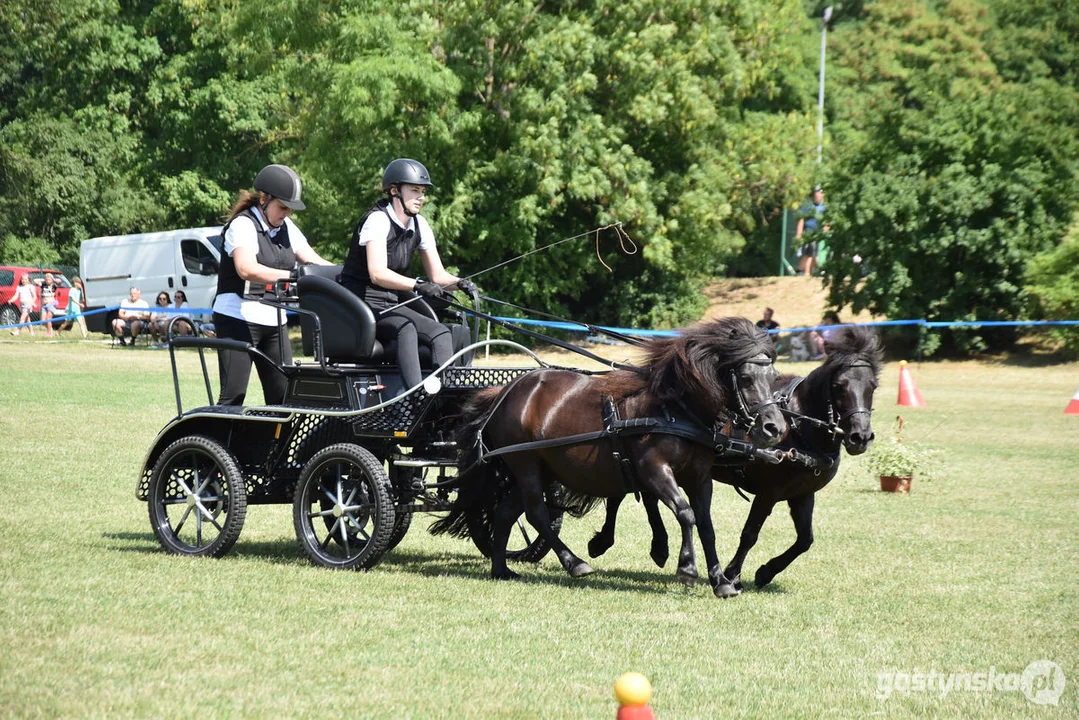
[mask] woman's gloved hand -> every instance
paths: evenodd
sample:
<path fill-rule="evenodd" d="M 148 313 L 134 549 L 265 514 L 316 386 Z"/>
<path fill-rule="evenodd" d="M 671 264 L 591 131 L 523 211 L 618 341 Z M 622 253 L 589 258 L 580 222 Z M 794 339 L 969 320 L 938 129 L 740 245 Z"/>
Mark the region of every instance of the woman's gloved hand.
<path fill-rule="evenodd" d="M 458 289 L 470 295 L 474 295 L 477 289 L 475 284 L 471 281 L 467 279 L 459 279 L 456 284 Z"/>
<path fill-rule="evenodd" d="M 437 284 L 430 281 L 418 280 L 413 290 L 424 298 L 433 298 L 445 296 L 445 291 Z"/>

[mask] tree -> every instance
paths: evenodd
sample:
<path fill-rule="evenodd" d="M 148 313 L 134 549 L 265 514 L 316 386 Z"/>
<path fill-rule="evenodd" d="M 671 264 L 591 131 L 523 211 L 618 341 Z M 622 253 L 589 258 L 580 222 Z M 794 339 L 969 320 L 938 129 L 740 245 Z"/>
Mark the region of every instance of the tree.
<path fill-rule="evenodd" d="M 846 137 L 851 141 L 832 177 L 829 210 L 833 231 L 828 276 L 830 301 L 898 318 L 941 320 L 1004 320 L 1018 318 L 1025 304 L 1021 290 L 1027 258 L 1056 244 L 1076 202 L 1075 178 L 1076 134 L 1059 126 L 1058 87 L 1004 83 L 981 45 L 985 27 L 980 7 L 964 2 L 946 3 L 938 15 L 921 3 L 894 1 L 868 7 L 866 22 L 848 30 L 837 62 L 867 78 L 867 96 L 848 104 Z M 983 348 L 987 334 L 977 330 L 951 333 L 947 338 L 959 351 Z M 939 335 L 931 335 L 923 351 L 934 352 Z M 870 59 L 860 50 L 871 43 L 879 52 Z M 856 254 L 867 260 L 860 267 L 852 261 Z"/>

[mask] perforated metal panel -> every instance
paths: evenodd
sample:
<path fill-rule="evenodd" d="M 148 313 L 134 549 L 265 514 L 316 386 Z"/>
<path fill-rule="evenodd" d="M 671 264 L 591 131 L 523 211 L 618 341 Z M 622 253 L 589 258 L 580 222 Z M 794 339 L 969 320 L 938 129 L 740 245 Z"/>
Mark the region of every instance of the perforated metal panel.
<path fill-rule="evenodd" d="M 350 422 L 356 435 L 395 436 L 400 433 L 411 434 L 434 398 L 421 390 L 399 399 L 384 408 L 352 418 Z"/>
<path fill-rule="evenodd" d="M 488 387 L 504 385 L 523 375 L 533 371 L 538 368 L 467 367 L 449 368 L 441 375 L 444 389 L 480 389 Z"/>

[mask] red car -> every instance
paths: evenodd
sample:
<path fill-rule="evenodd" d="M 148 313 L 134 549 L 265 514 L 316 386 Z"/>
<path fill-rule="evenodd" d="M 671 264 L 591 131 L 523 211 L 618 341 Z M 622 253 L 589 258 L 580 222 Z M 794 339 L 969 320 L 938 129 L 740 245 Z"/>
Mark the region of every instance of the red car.
<path fill-rule="evenodd" d="M 40 284 L 44 282 L 45 273 L 52 274 L 57 287 L 56 298 L 57 312 L 54 316 L 54 320 L 62 320 L 66 310 L 71 285 L 67 278 L 58 270 L 38 267 L 0 266 L 0 326 L 13 325 L 17 323 L 21 314 L 16 297 L 16 289 L 21 282 L 24 275 L 28 275 L 34 286 L 34 305 L 30 316 L 32 321 L 40 320 L 41 302 Z"/>

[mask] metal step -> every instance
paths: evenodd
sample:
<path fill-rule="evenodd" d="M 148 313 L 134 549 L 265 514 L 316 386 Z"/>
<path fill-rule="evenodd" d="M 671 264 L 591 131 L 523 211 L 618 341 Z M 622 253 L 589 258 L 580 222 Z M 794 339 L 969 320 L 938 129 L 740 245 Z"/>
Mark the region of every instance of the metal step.
<path fill-rule="evenodd" d="M 408 457 L 409 458 L 395 459 L 391 461 L 394 466 L 405 467 L 456 467 L 456 460 L 452 459 L 427 459 Z"/>

